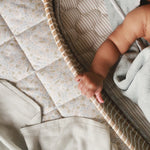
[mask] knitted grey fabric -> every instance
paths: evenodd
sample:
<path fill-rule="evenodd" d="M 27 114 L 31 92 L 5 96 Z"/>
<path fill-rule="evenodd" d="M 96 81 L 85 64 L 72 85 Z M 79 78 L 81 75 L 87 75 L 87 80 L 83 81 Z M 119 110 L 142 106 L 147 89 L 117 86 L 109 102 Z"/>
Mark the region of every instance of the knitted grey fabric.
<path fill-rule="evenodd" d="M 141 51 L 137 57 L 136 56 L 135 53 L 128 55 L 129 54 L 124 55 L 116 69 L 115 73 L 114 74 L 114 81 L 119 88 L 121 89 L 123 94 L 129 98 L 140 107 L 143 112 L 148 120 L 149 122 L 150 120 L 150 78 L 150 47 L 148 47 Z M 136 57 L 135 60 L 132 62 L 130 58 L 132 57 Z M 129 67 L 125 67 L 128 66 L 125 64 L 128 64 Z"/>

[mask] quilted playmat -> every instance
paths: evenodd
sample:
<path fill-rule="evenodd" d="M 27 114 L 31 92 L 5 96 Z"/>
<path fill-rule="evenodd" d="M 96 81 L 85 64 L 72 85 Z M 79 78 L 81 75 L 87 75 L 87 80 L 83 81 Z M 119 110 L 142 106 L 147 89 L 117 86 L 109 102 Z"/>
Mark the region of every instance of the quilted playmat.
<path fill-rule="evenodd" d="M 111 81 L 111 77 L 106 80 L 105 89 L 103 92 L 103 96 L 105 103 L 101 106 L 94 97 L 90 100 L 83 96 L 77 88 L 77 84 L 74 79 L 77 74 L 87 69 L 91 62 L 98 47 L 112 31 L 107 16 L 107 12 L 103 0 L 59 0 L 44 0 L 43 2 L 40 0 L 28 0 L 24 1 L 18 0 L 10 1 L 12 0 L 0 0 L 0 78 L 7 80 L 13 84 L 36 102 L 42 108 L 42 122 L 67 117 L 76 116 L 88 118 L 104 122 L 106 121 L 112 128 L 111 133 L 112 142 L 116 143 L 121 150 L 133 149 L 144 150 L 150 149 L 148 142 L 150 143 L 150 126 L 142 114 L 139 108 L 133 104 L 128 100 L 124 103 L 124 98 L 115 87 L 114 83 Z M 139 117 L 135 117 L 138 112 Z"/>

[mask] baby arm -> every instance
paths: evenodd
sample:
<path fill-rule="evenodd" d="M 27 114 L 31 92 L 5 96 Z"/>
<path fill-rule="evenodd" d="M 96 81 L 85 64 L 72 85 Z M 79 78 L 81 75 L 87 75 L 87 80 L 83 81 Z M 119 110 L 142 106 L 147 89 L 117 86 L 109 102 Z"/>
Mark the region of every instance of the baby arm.
<path fill-rule="evenodd" d="M 111 67 L 116 63 L 119 58 L 121 54 L 125 53 L 136 39 L 140 37 L 144 37 L 146 21 L 145 9 L 143 8 L 144 6 L 135 9 L 127 15 L 123 23 L 117 27 L 115 31 L 109 36 L 99 48 L 97 51 L 93 61 L 90 68 L 89 72 L 86 72 L 77 76 L 75 80 L 79 82 L 78 88 L 81 90 L 82 94 L 87 96 L 88 97 L 96 96 L 100 103 L 104 102 L 102 101 L 100 93 L 103 87 L 103 81 L 106 77 Z"/>

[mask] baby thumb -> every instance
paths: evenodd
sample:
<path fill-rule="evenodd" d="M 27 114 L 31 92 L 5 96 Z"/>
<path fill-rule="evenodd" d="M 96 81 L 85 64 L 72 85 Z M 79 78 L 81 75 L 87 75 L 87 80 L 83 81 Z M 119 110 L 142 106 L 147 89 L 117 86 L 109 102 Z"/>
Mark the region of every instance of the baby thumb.
<path fill-rule="evenodd" d="M 104 101 L 102 97 L 100 91 L 101 93 L 101 89 L 99 88 L 95 93 L 96 99 L 99 101 L 97 102 L 104 103 Z"/>

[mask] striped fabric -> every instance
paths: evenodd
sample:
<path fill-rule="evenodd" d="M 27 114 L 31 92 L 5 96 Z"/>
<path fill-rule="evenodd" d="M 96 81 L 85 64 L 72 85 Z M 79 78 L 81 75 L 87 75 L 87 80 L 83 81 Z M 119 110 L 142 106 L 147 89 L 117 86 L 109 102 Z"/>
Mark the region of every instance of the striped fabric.
<path fill-rule="evenodd" d="M 103 104 L 99 104 L 94 97 L 92 98 L 91 99 L 95 106 L 103 116 L 108 123 L 114 130 L 121 140 L 126 144 L 129 149 L 134 150 L 148 150 L 150 149 L 150 145 L 143 138 L 135 129 L 121 112 L 118 107 L 110 98 L 106 93 L 107 92 L 103 91 L 103 97 L 105 101 L 105 103 Z M 81 53 L 79 52 L 85 53 L 82 50 L 82 46 L 86 46 L 81 44 L 77 44 L 80 46 L 77 48 L 81 48 L 76 54 L 72 51 L 74 47 L 73 45 L 70 50 L 68 46 L 65 42 L 64 38 L 61 33 L 59 27 L 60 29 L 60 23 L 58 27 L 58 22 L 56 21 L 55 14 L 53 10 L 54 6 L 53 5 L 55 1 L 49 0 L 43 0 L 44 4 L 47 18 L 48 20 L 49 26 L 54 37 L 56 44 L 68 66 L 70 70 L 73 74 L 75 76 L 79 73 L 83 72 L 88 65 L 89 65 L 91 61 L 90 54 L 92 53 L 90 50 L 90 46 L 89 48 L 87 44 L 88 52 L 86 56 L 88 62 L 86 67 L 83 65 L 85 61 L 83 58 L 79 57 Z M 89 3 L 82 5 L 78 6 L 83 13 L 85 13 L 85 9 L 86 7 L 91 5 L 93 1 L 89 0 Z M 104 27 L 108 26 L 107 30 L 109 28 L 107 20 L 103 19 L 104 21 L 101 27 L 103 28 Z M 102 10 L 104 9 L 104 14 L 101 15 L 102 18 L 105 14 L 105 10 L 102 4 L 98 7 Z M 103 41 L 108 33 L 106 30 L 107 34 L 106 33 L 104 37 L 100 38 L 102 39 L 101 43 Z M 71 1 L 68 1 L 67 6 L 70 7 Z M 95 50 L 98 43 L 95 42 L 93 47 L 95 47 Z M 76 4 L 74 0 L 72 4 L 77 5 L 77 2 Z M 91 38 L 90 33 L 87 37 Z M 89 27 L 88 23 L 87 25 L 87 29 Z M 62 34 L 65 36 L 66 32 Z M 71 21 L 70 24 L 75 22 Z M 73 17 L 77 17 L 79 16 L 75 16 Z M 67 24 L 68 26 L 69 28 L 69 24 Z M 84 31 L 84 30 L 85 29 L 81 30 Z M 84 42 L 84 41 L 85 40 L 81 41 Z"/>

